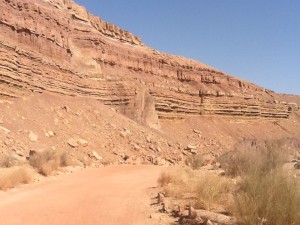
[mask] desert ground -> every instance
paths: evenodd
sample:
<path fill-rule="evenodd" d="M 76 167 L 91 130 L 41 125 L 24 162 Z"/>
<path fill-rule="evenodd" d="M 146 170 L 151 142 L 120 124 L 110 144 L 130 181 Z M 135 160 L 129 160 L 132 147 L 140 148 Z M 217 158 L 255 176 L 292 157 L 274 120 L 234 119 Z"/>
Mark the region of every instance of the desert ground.
<path fill-rule="evenodd" d="M 29 184 L 7 192 L 1 192 L 0 195 L 1 200 L 0 207 L 1 224 L 13 225 L 22 224 L 26 225 L 37 224 L 51 225 L 55 224 L 60 225 L 72 225 L 87 224 L 85 225 L 104 224 L 110 225 L 117 224 L 130 224 L 134 225 L 143 224 L 152 224 L 149 217 L 151 213 L 149 208 L 150 204 L 149 193 L 157 184 L 156 182 L 161 169 L 153 166 L 110 166 L 101 168 L 81 170 L 71 174 L 53 177 L 33 184 Z"/>

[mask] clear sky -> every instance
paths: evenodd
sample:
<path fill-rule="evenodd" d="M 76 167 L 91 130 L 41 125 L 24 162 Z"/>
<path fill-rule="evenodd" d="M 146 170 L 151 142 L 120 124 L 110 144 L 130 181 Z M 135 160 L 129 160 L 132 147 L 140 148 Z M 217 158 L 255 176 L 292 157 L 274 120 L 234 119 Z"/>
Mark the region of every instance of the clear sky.
<path fill-rule="evenodd" d="M 151 47 L 161 51 L 198 60 L 232 75 L 254 83 L 277 92 L 283 93 L 300 94 L 300 0 L 184 0 L 74 0 L 84 6 L 93 14 L 141 37 L 144 43 Z"/>

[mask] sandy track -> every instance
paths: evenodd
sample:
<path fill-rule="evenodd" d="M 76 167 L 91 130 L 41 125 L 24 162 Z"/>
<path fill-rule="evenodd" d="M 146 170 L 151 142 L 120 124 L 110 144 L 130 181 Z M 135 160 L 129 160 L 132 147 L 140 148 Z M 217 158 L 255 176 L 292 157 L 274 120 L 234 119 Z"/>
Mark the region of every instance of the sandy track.
<path fill-rule="evenodd" d="M 61 176 L 47 179 L 39 183 L 32 184 L 7 192 L 0 192 L 0 224 L 3 225 L 98 225 L 140 225 L 148 224 L 148 218 L 149 197 L 146 193 L 155 185 L 160 169 L 156 167 L 142 166 L 116 166 L 97 169 L 91 169 L 78 172 L 68 176 Z"/>

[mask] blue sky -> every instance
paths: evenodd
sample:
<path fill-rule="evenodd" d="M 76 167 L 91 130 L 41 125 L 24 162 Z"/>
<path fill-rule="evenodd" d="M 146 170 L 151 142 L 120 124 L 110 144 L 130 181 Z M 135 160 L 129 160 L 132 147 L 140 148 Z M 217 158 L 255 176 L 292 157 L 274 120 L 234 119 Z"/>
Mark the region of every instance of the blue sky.
<path fill-rule="evenodd" d="M 272 90 L 282 93 L 300 94 L 300 0 L 253 0 L 249 1 L 243 0 L 172 0 L 74 0 L 84 6 L 92 13 L 107 21 L 115 24 L 141 37 L 144 43 L 151 47 L 161 51 L 198 60 L 230 74 Z"/>

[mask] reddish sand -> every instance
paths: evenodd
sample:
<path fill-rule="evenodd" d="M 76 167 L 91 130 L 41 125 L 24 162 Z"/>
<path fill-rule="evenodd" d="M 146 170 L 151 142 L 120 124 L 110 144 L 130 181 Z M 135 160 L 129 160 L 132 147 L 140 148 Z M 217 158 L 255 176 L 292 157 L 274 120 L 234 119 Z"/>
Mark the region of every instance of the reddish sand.
<path fill-rule="evenodd" d="M 126 224 L 135 225 L 148 224 L 150 199 L 147 193 L 156 183 L 157 178 L 160 171 L 159 167 L 141 166 L 115 166 L 103 168 L 83 170 L 68 176 L 53 177 L 40 182 L 6 192 L 0 192 L 0 224 L 11 225 L 92 225 L 100 224 L 107 225 Z"/>

